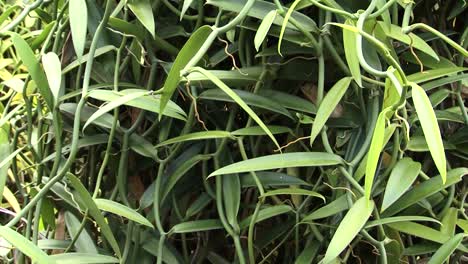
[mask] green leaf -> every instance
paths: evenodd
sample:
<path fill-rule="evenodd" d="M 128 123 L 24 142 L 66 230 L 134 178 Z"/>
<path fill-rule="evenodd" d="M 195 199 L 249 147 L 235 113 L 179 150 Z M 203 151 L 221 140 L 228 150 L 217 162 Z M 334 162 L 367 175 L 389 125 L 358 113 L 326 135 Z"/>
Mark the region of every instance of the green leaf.
<path fill-rule="evenodd" d="M 419 174 L 421 168 L 421 164 L 412 160 L 411 158 L 403 158 L 397 162 L 390 175 L 386 187 L 381 209 L 382 212 L 386 209 L 402 195 L 406 192 L 416 179 Z"/>
<path fill-rule="evenodd" d="M 457 220 L 457 225 L 466 233 L 468 233 L 468 220 L 460 219 Z"/>
<path fill-rule="evenodd" d="M 292 95 L 287 93 L 274 90 L 270 89 L 261 89 L 258 94 L 270 99 L 278 103 L 285 108 L 302 112 L 312 114 L 316 114 L 316 108 L 313 103 L 298 96 Z"/>
<path fill-rule="evenodd" d="M 400 99 L 402 91 L 396 87 L 390 78 L 386 78 L 385 81 L 385 87 L 384 96 L 383 107 L 381 108 L 385 109 L 397 103 Z M 403 82 L 400 76 L 396 70 L 391 66 L 390 66 L 387 71 L 388 72 L 393 72 L 397 80 L 401 83 L 403 83 Z M 387 117 L 390 118 L 391 112 L 387 112 Z"/>
<path fill-rule="evenodd" d="M 201 73 L 210 79 L 214 83 L 223 91 L 237 103 L 243 110 L 247 112 L 252 119 L 261 127 L 272 140 L 275 144 L 277 148 L 281 148 L 273 135 L 268 128 L 258 116 L 237 94 L 220 80 L 214 75 L 208 71 L 202 68 L 198 67 L 194 67 L 191 71 L 197 71 Z"/>
<path fill-rule="evenodd" d="M 324 259 L 321 261 L 325 264 L 327 264 L 331 262 L 348 246 L 365 224 L 370 216 L 374 207 L 374 203 L 371 199 L 369 202 L 366 197 L 362 197 L 354 203 L 341 222 L 332 238 L 328 247 Z"/>
<path fill-rule="evenodd" d="M 76 68 L 80 65 L 87 62 L 89 58 L 89 54 L 85 54 L 81 59 L 78 59 L 72 62 L 68 65 L 62 70 L 62 74 L 65 74 L 72 70 Z M 98 57 L 108 52 L 116 49 L 115 47 L 111 45 L 107 45 L 96 49 L 93 59 Z"/>
<path fill-rule="evenodd" d="M 33 261 L 37 261 L 37 263 L 42 264 L 51 264 L 56 262 L 40 249 L 33 243 L 15 231 L 9 228 L 4 226 L 0 226 L 0 236 L 6 240 L 20 251 L 31 258 Z"/>
<path fill-rule="evenodd" d="M 451 238 L 446 242 L 436 251 L 427 264 L 439 264 L 444 263 L 457 248 L 460 244 L 465 236 L 465 234 L 461 233 L 460 233 Z"/>
<path fill-rule="evenodd" d="M 248 16 L 263 20 L 268 13 L 273 10 L 277 9 L 276 5 L 273 3 L 261 0 L 256 0 L 254 4 L 250 9 L 247 14 Z M 238 0 L 234 1 L 230 0 L 207 0 L 206 3 L 212 5 L 216 6 L 224 10 L 239 13 L 244 6 L 248 0 Z M 306 15 L 296 11 L 293 11 L 291 15 L 297 22 L 303 26 L 305 30 L 317 33 L 318 29 L 315 21 Z M 282 16 L 276 16 L 273 23 L 276 25 L 282 25 L 284 20 Z M 296 30 L 296 27 L 289 23 L 286 25 L 290 29 Z M 290 9 L 285 7 L 284 9 L 286 12 Z"/>
<path fill-rule="evenodd" d="M 64 250 L 70 245 L 70 241 L 65 240 L 47 239 L 41 239 L 39 240 L 38 241 L 38 247 L 45 250 L 50 249 L 60 249 Z"/>
<path fill-rule="evenodd" d="M 227 85 L 235 87 L 248 85 L 256 83 L 262 71 L 262 67 L 255 66 L 251 67 L 244 67 L 239 69 L 229 70 L 210 70 L 210 72 Z M 198 72 L 192 72 L 187 75 L 186 79 L 193 83 L 201 86 L 202 87 L 217 87 L 211 81 L 211 80 L 204 75 Z M 187 80 L 182 80 L 180 81 L 184 82 Z M 222 51 L 224 52 L 224 48 Z"/>
<path fill-rule="evenodd" d="M 435 107 L 442 103 L 451 93 L 451 91 L 447 89 L 441 89 L 436 91 L 429 96 L 430 101 L 432 106 Z M 437 114 L 436 115 L 437 117 Z"/>
<path fill-rule="evenodd" d="M 302 185 L 308 186 L 312 185 L 297 177 L 288 175 L 284 173 L 275 172 L 267 171 L 262 172 L 255 172 L 260 181 L 263 186 L 268 187 L 279 186 Z M 241 183 L 242 187 L 253 187 L 258 186 L 250 173 L 240 174 L 241 178 Z"/>
<path fill-rule="evenodd" d="M 337 82 L 329 91 L 323 99 L 319 106 L 315 120 L 312 127 L 310 139 L 311 146 L 315 139 L 322 129 L 328 119 L 333 112 L 350 85 L 352 78 L 346 77 Z"/>
<path fill-rule="evenodd" d="M 225 212 L 228 223 L 233 227 L 238 227 L 238 222 L 237 218 L 238 216 L 241 199 L 241 186 L 239 176 L 237 173 L 232 175 L 228 175 L 222 178 L 223 200 L 225 208 Z"/>
<path fill-rule="evenodd" d="M 212 32 L 212 28 L 206 25 L 199 28 L 192 34 L 183 47 L 180 51 L 172 65 L 171 69 L 164 84 L 162 96 L 161 97 L 160 112 L 163 113 L 166 106 L 172 96 L 178 85 L 181 79 L 180 72 L 188 63 L 191 59 L 198 51 L 204 43 L 207 38 Z"/>
<path fill-rule="evenodd" d="M 172 138 L 158 144 L 156 147 L 157 148 L 168 145 L 183 142 L 197 140 L 213 139 L 222 138 L 232 138 L 232 136 L 230 132 L 226 131 L 220 131 L 216 130 L 214 131 L 204 131 L 191 133 Z"/>
<path fill-rule="evenodd" d="M 443 244 L 450 240 L 451 237 L 441 232 L 431 228 L 424 225 L 411 222 L 400 222 L 388 224 L 391 228 L 404 233 L 442 244 Z M 468 249 L 462 245 L 459 245 L 457 248 L 466 253 L 468 253 Z"/>
<path fill-rule="evenodd" d="M 315 243 L 311 241 L 304 249 L 301 253 L 297 258 L 294 263 L 295 264 L 308 264 L 312 263 L 320 248 L 320 244 L 319 243 Z"/>
<path fill-rule="evenodd" d="M 94 201 L 99 209 L 105 211 L 121 216 L 133 221 L 152 228 L 153 226 L 146 218 L 134 210 L 122 204 L 115 202 L 111 200 L 103 199 L 94 199 Z"/>
<path fill-rule="evenodd" d="M 10 126 L 6 125 L 4 126 L 0 126 L 0 160 L 3 162 L 0 162 L 0 201 L 2 201 L 3 197 L 3 189 L 5 186 L 6 181 L 8 176 L 8 170 L 10 166 L 11 159 L 15 156 L 11 156 L 11 151 L 8 132 Z M 15 155 L 17 154 L 16 152 Z"/>
<path fill-rule="evenodd" d="M 324 196 L 319 193 L 312 191 L 304 189 L 294 188 L 284 188 L 282 189 L 278 189 L 266 192 L 263 195 L 259 196 L 259 198 L 271 196 L 280 195 L 303 195 L 308 196 L 317 197 L 321 199 L 325 202 L 326 201 Z"/>
<path fill-rule="evenodd" d="M 430 217 L 420 216 L 398 216 L 396 217 L 392 217 L 377 219 L 379 220 L 369 221 L 365 226 L 365 228 L 369 228 L 377 226 L 382 225 L 399 222 L 417 221 L 432 222 L 438 223 L 440 226 L 442 223 L 435 219 Z"/>
<path fill-rule="evenodd" d="M 57 103 L 59 98 L 61 95 L 61 82 L 62 78 L 61 69 L 61 63 L 59 57 L 54 52 L 50 52 L 42 56 L 42 62 L 44 69 L 49 85 L 51 91 L 54 98 L 54 102 Z"/>
<path fill-rule="evenodd" d="M 0 162 L 0 202 L 3 198 L 3 192 L 8 175 L 9 165 L 10 167 L 10 162 L 13 157 L 11 155 L 10 141 L 9 133 L 10 127 L 8 124 L 0 125 L 0 160 L 2 160 L 2 162 Z M 17 150 L 13 151 L 16 152 Z"/>
<path fill-rule="evenodd" d="M 268 33 L 269 30 L 274 21 L 275 18 L 277 14 L 277 10 L 272 10 L 268 12 L 268 13 L 263 19 L 255 35 L 254 42 L 255 48 L 258 52 L 260 47 Z"/>
<path fill-rule="evenodd" d="M 232 164 L 219 169 L 210 174 L 209 177 L 218 175 L 245 172 L 276 169 L 294 167 L 321 166 L 326 166 L 342 164 L 343 160 L 339 156 L 332 154 L 321 152 L 295 152 L 291 153 L 275 154 L 250 159 Z"/>
<path fill-rule="evenodd" d="M 260 210 L 256 219 L 255 223 L 258 223 L 267 219 L 286 213 L 290 212 L 293 210 L 290 206 L 286 205 L 274 205 L 276 206 L 271 206 L 264 208 Z M 241 221 L 240 225 L 241 229 L 247 228 L 249 226 L 251 219 L 252 216 L 249 216 Z"/>
<path fill-rule="evenodd" d="M 407 76 L 408 81 L 416 83 L 420 83 L 440 78 L 448 75 L 452 75 L 462 71 L 464 71 L 468 70 L 468 68 L 462 67 L 451 67 L 447 68 L 439 68 L 431 70 L 427 70 L 422 72 L 418 72 Z"/>
<path fill-rule="evenodd" d="M 362 81 L 361 74 L 360 65 L 358 57 L 357 50 L 355 47 L 356 39 L 356 33 L 349 30 L 343 30 L 343 42 L 346 60 L 352 76 L 357 84 L 362 88 Z M 348 19 L 345 21 L 345 25 L 350 25 L 355 26 L 354 20 Z"/>
<path fill-rule="evenodd" d="M 421 51 L 432 57 L 437 60 L 439 60 L 438 56 L 432 48 L 422 39 L 414 33 L 405 34 L 402 32 L 402 28 L 396 25 L 391 24 L 389 29 L 382 21 L 378 21 L 378 26 L 382 29 L 386 36 L 404 43 L 408 45 L 412 45 L 412 47 Z"/>
<path fill-rule="evenodd" d="M 369 150 L 367 156 L 366 166 L 365 185 L 365 197 L 370 200 L 372 186 L 380 154 L 384 146 L 385 125 L 386 115 L 389 108 L 383 110 L 379 115 L 377 119 L 373 133 L 371 142 Z"/>
<path fill-rule="evenodd" d="M 146 110 L 152 112 L 156 113 L 160 113 L 160 95 L 153 95 L 149 94 L 134 99 L 123 104 L 130 106 Z M 110 102 L 117 100 L 123 96 L 138 92 L 143 92 L 148 93 L 148 91 L 141 89 L 126 89 L 116 92 L 107 90 L 98 89 L 90 91 L 89 96 L 90 97 L 100 100 Z M 181 107 L 171 101 L 169 101 L 163 114 L 164 115 L 175 118 L 181 120 L 186 120 L 186 114 Z"/>
<path fill-rule="evenodd" d="M 10 148 L 8 145 L 7 151 L 5 148 L 1 156 L 4 156 L 1 162 L 0 163 L 0 169 L 2 169 L 8 167 L 7 165 L 9 165 L 11 160 L 26 147 L 22 147 L 15 150 L 14 152 L 10 153 Z M 2 144 L 4 144 L 3 141 Z M 5 154 L 8 153 L 10 154 Z"/>
<path fill-rule="evenodd" d="M 236 130 L 231 132 L 232 135 L 237 136 L 259 136 L 266 135 L 266 132 L 259 126 L 249 126 L 251 127 L 247 127 Z M 292 132 L 290 128 L 284 126 L 280 126 L 270 125 L 268 127 L 272 134 L 277 134 L 290 133 Z"/>
<path fill-rule="evenodd" d="M 443 183 L 445 183 L 447 177 L 446 166 L 446 160 L 444 148 L 441 135 L 436 116 L 433 109 L 430 101 L 427 95 L 423 89 L 415 83 L 411 83 L 412 89 L 413 102 L 425 136 L 431 155 L 438 170 L 442 178 Z"/>
<path fill-rule="evenodd" d="M 341 195 L 341 196 L 330 203 L 316 210 L 302 219 L 303 222 L 310 221 L 323 218 L 334 215 L 345 210 L 349 209 L 348 203 L 347 200 L 346 195 Z"/>
<path fill-rule="evenodd" d="M 104 237 L 106 238 L 114 252 L 119 256 L 121 255 L 119 246 L 110 228 L 93 199 L 89 193 L 78 178 L 71 173 L 67 173 L 67 177 L 70 181 L 70 183 L 79 195 L 79 200 L 81 200 L 83 205 L 89 210 L 89 213 L 94 219 L 98 225 Z"/>
<path fill-rule="evenodd" d="M 81 59 L 84 52 L 86 41 L 87 28 L 88 18 L 88 11 L 87 7 L 86 0 L 69 0 L 69 13 L 70 27 L 74 49 L 78 59 Z"/>
<path fill-rule="evenodd" d="M 242 90 L 232 89 L 233 92 L 243 100 L 246 104 L 264 109 L 270 110 L 270 111 L 278 113 L 288 117 L 294 120 L 294 118 L 285 108 L 278 104 L 274 101 L 266 97 L 245 91 Z M 208 89 L 199 95 L 200 100 L 201 99 L 216 100 L 228 102 L 236 102 L 234 98 L 230 97 L 224 90 L 216 89 Z"/>
<path fill-rule="evenodd" d="M 458 218 L 458 209 L 453 207 L 449 207 L 442 219 L 442 225 L 440 229 L 441 232 L 446 234 L 452 236 L 455 234 L 457 218 Z"/>
<path fill-rule="evenodd" d="M 22 37 L 15 33 L 11 33 L 12 41 L 15 48 L 19 57 L 28 70 L 29 74 L 30 74 L 33 81 L 35 82 L 49 109 L 53 109 L 54 104 L 53 101 L 53 97 L 45 74 L 40 65 L 33 52 L 27 43 Z"/>
<path fill-rule="evenodd" d="M 219 219 L 208 219 L 206 220 L 199 220 L 184 222 L 173 226 L 170 232 L 177 233 L 186 233 L 197 232 L 213 230 L 219 229 L 223 229 L 223 225 Z"/>
<path fill-rule="evenodd" d="M 278 53 L 281 57 L 282 56 L 281 51 L 281 45 L 286 28 L 288 24 L 290 18 L 295 8 L 302 0 L 295 0 L 286 12 L 285 16 L 284 14 L 284 19 L 282 25 L 279 37 L 278 46 Z"/>
<path fill-rule="evenodd" d="M 68 234 L 71 239 L 75 239 L 76 241 L 74 245 L 74 250 L 81 253 L 96 254 L 99 252 L 96 246 L 87 229 L 85 227 L 80 233 L 81 221 L 72 213 L 67 210 L 64 214 L 65 222 L 67 229 Z"/>
<path fill-rule="evenodd" d="M 205 161 L 211 158 L 211 156 L 209 155 L 197 155 L 190 157 L 190 158 L 179 165 L 177 167 L 172 174 L 168 177 L 167 182 L 164 187 L 164 190 L 162 194 L 162 198 L 161 200 L 163 203 L 169 193 L 174 187 L 179 180 L 191 169 L 201 161 Z"/>
<path fill-rule="evenodd" d="M 135 92 L 127 94 L 119 98 L 108 103 L 101 107 L 95 112 L 91 115 L 84 125 L 83 127 L 83 131 L 85 130 L 88 125 L 92 123 L 92 122 L 105 114 L 110 111 L 135 99 L 143 96 L 149 93 L 147 92 L 142 91 L 138 92 Z"/>
<path fill-rule="evenodd" d="M 60 253 L 62 254 L 57 254 L 50 256 L 51 258 L 55 260 L 57 264 L 99 264 L 104 263 L 102 264 L 113 263 L 117 263 L 121 262 L 117 258 L 110 256 L 97 254 L 77 253 Z"/>
<path fill-rule="evenodd" d="M 187 219 L 197 214 L 207 206 L 212 200 L 212 199 L 207 193 L 203 192 L 197 198 L 187 209 L 185 215 L 186 219 Z"/>
<path fill-rule="evenodd" d="M 452 185 L 459 182 L 464 175 L 468 174 L 468 168 L 456 168 L 451 170 L 447 174 L 447 179 L 445 183 L 446 184 L 442 183 L 442 179 L 439 177 L 434 177 L 419 184 L 414 187 L 407 192 L 402 196 L 394 203 L 387 209 L 383 212 L 382 217 L 385 217 L 393 215 L 422 200 L 438 192 L 443 189 Z"/>
<path fill-rule="evenodd" d="M 183 17 L 190 6 L 192 4 L 193 0 L 184 0 L 182 8 L 180 15 L 179 20 L 182 21 Z"/>
<path fill-rule="evenodd" d="M 408 150 L 415 152 L 428 152 L 429 150 L 426 140 L 423 136 L 414 136 L 412 137 L 411 137 L 406 148 Z M 449 142 L 443 140 L 444 149 L 451 150 L 456 149 L 455 145 Z"/>
<path fill-rule="evenodd" d="M 138 24 L 139 25 L 125 21 L 125 20 L 114 17 L 110 17 L 108 23 L 108 24 L 111 28 L 120 32 L 128 35 L 135 36 L 136 40 L 134 41 L 143 41 L 146 33 L 146 30 Z M 139 44 L 136 48 L 140 48 Z M 132 51 L 135 56 L 135 53 L 132 49 Z M 135 57 L 139 58 L 138 56 Z"/>
<path fill-rule="evenodd" d="M 126 3 L 130 9 L 135 15 L 137 18 L 154 38 L 155 38 L 155 26 L 154 19 L 151 2 L 150 0 L 130 0 Z"/>

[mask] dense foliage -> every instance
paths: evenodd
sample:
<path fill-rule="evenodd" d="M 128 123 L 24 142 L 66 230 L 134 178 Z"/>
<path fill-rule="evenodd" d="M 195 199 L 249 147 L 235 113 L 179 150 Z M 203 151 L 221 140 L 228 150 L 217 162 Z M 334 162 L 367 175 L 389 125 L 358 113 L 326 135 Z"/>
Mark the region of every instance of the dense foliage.
<path fill-rule="evenodd" d="M 0 0 L 0 34 L 0 201 L 0 255 L 3 263 L 95 263 L 460 263 L 468 261 L 468 218 L 466 211 L 468 161 L 467 69 L 468 24 L 465 0 L 296 0 L 125 0 Z"/>

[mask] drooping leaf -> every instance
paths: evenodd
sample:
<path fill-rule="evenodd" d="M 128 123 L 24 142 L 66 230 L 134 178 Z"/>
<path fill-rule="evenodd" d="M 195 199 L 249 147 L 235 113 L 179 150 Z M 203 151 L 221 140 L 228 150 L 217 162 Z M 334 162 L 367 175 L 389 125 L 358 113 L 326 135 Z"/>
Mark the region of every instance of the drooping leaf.
<path fill-rule="evenodd" d="M 177 87 L 181 79 L 180 75 L 180 71 L 186 66 L 191 59 L 198 51 L 212 31 L 211 27 L 206 25 L 199 28 L 192 34 L 178 54 L 172 66 L 170 71 L 164 84 L 163 92 L 161 97 L 160 108 L 160 112 L 163 113 L 166 106 Z"/>
<path fill-rule="evenodd" d="M 28 44 L 22 37 L 15 33 L 11 33 L 13 45 L 15 46 L 18 55 L 21 60 L 26 67 L 33 81 L 35 82 L 49 109 L 53 109 L 54 103 L 53 97 L 48 83 L 47 78 L 38 61 L 35 55 Z"/>
<path fill-rule="evenodd" d="M 413 100 L 415 108 L 423 130 L 431 155 L 438 170 L 442 178 L 442 182 L 445 183 L 447 177 L 445 152 L 439 127 L 436 116 L 434 112 L 430 101 L 427 95 L 423 89 L 419 86 L 417 84 L 411 83 L 412 89 Z"/>
<path fill-rule="evenodd" d="M 268 33 L 269 30 L 274 21 L 275 18 L 277 14 L 277 10 L 272 10 L 268 12 L 268 13 L 263 19 L 255 35 L 254 42 L 255 48 L 258 52 L 260 47 Z"/>
<path fill-rule="evenodd" d="M 286 28 L 288 24 L 290 18 L 293 13 L 295 8 L 302 0 L 295 0 L 286 12 L 285 16 L 284 14 L 284 19 L 282 25 L 279 37 L 278 46 L 278 53 L 281 57 L 282 56 L 281 51 L 281 45 Z"/>
<path fill-rule="evenodd" d="M 78 59 L 81 59 L 84 52 L 86 41 L 87 30 L 88 16 L 88 11 L 87 7 L 86 0 L 70 0 L 68 9 L 69 11 L 70 27 L 72 38 L 73 45 Z"/>
<path fill-rule="evenodd" d="M 193 2 L 193 0 L 184 0 L 180 16 L 179 18 L 181 22 L 183 18 L 183 17 L 188 9 L 191 5 Z"/>
<path fill-rule="evenodd" d="M 358 85 L 362 88 L 362 82 L 360 66 L 357 51 L 355 47 L 356 39 L 356 33 L 348 30 L 343 30 L 343 44 L 345 47 L 345 55 L 348 66 L 350 70 L 351 74 Z M 350 25 L 355 26 L 355 24 L 352 20 L 348 19 L 345 22 L 346 25 Z"/>
<path fill-rule="evenodd" d="M 152 112 L 156 113 L 160 113 L 160 96 L 148 94 L 131 100 L 123 104 L 130 106 L 146 110 Z M 125 89 L 118 92 L 100 89 L 96 89 L 89 92 L 89 97 L 108 102 L 114 101 L 126 95 L 139 92 L 147 92 L 146 90 L 140 89 Z M 186 121 L 186 113 L 178 105 L 171 101 L 169 101 L 163 114 L 164 115 Z"/>
<path fill-rule="evenodd" d="M 371 191 L 375 174 L 376 172 L 377 165 L 384 142 L 385 128 L 385 124 L 387 109 L 384 109 L 379 115 L 377 119 L 373 133 L 371 142 L 369 150 L 367 155 L 365 181 L 365 195 L 367 199 L 371 199 Z"/>
<path fill-rule="evenodd" d="M 78 178 L 71 173 L 67 173 L 67 177 L 70 181 L 70 185 L 74 188 L 79 195 L 79 200 L 81 200 L 83 205 L 89 210 L 89 213 L 94 219 L 99 226 L 103 235 L 109 243 L 111 247 L 118 256 L 121 255 L 119 246 L 109 226 L 89 193 Z"/>
<path fill-rule="evenodd" d="M 274 101 L 266 97 L 256 94 L 241 90 L 233 89 L 231 90 L 236 94 L 248 105 L 254 106 L 260 108 L 269 110 L 273 112 L 279 113 L 292 119 L 294 119 L 290 113 L 285 108 L 278 104 Z M 230 102 L 235 102 L 235 100 L 222 90 L 218 89 L 208 89 L 199 95 L 200 99 L 214 100 Z"/>
<path fill-rule="evenodd" d="M 279 144 L 269 129 L 253 110 L 242 100 L 243 99 L 214 75 L 208 71 L 204 69 L 199 67 L 195 67 L 192 71 L 197 71 L 201 73 L 210 79 L 214 83 L 224 92 L 238 104 L 243 110 L 247 112 L 252 119 L 261 127 L 272 140 L 277 147 L 280 148 Z"/>
<path fill-rule="evenodd" d="M 61 82 L 62 78 L 61 69 L 61 65 L 60 60 L 56 53 L 50 52 L 42 56 L 42 62 L 44 69 L 52 94 L 54 98 L 54 102 L 57 103 L 59 98 L 61 95 Z"/>
<path fill-rule="evenodd" d="M 154 39 L 155 37 L 155 26 L 154 19 L 151 2 L 150 0 L 128 0 L 127 4 L 131 11 L 135 14 L 138 19 L 153 37 Z"/>
<path fill-rule="evenodd" d="M 112 110 L 133 100 L 148 94 L 148 92 L 140 91 L 141 92 L 136 92 L 130 93 L 119 98 L 109 103 L 104 105 L 91 115 L 84 125 L 82 130 L 85 130 L 87 126 L 100 117 L 105 114 Z"/>

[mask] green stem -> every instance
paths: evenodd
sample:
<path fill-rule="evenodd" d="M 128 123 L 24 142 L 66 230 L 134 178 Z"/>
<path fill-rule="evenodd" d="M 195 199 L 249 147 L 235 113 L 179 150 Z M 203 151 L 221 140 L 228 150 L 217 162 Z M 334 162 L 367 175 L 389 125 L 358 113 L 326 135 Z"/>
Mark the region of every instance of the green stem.
<path fill-rule="evenodd" d="M 72 139 L 69 157 L 57 175 L 48 179 L 49 180 L 33 199 L 26 205 L 23 208 L 15 217 L 6 224 L 7 227 L 11 227 L 17 224 L 24 215 L 35 206 L 50 189 L 54 185 L 62 179 L 71 167 L 78 151 L 78 141 L 80 133 L 81 112 L 85 104 L 88 91 L 93 63 L 94 60 L 87 60 L 83 84 L 82 95 L 76 109 L 73 127 Z M 107 25 L 113 1 L 107 0 L 104 14 L 102 20 L 97 28 L 91 44 L 89 54 L 90 58 L 94 57 L 97 46 L 97 44 L 104 26 Z"/>
<path fill-rule="evenodd" d="M 23 10 L 15 19 L 5 26 L 4 27 L 0 29 L 0 35 L 2 35 L 16 27 L 17 25 L 23 21 L 23 20 L 30 12 L 38 7 L 42 4 L 44 0 L 38 0 L 34 2 L 25 6 Z"/>

